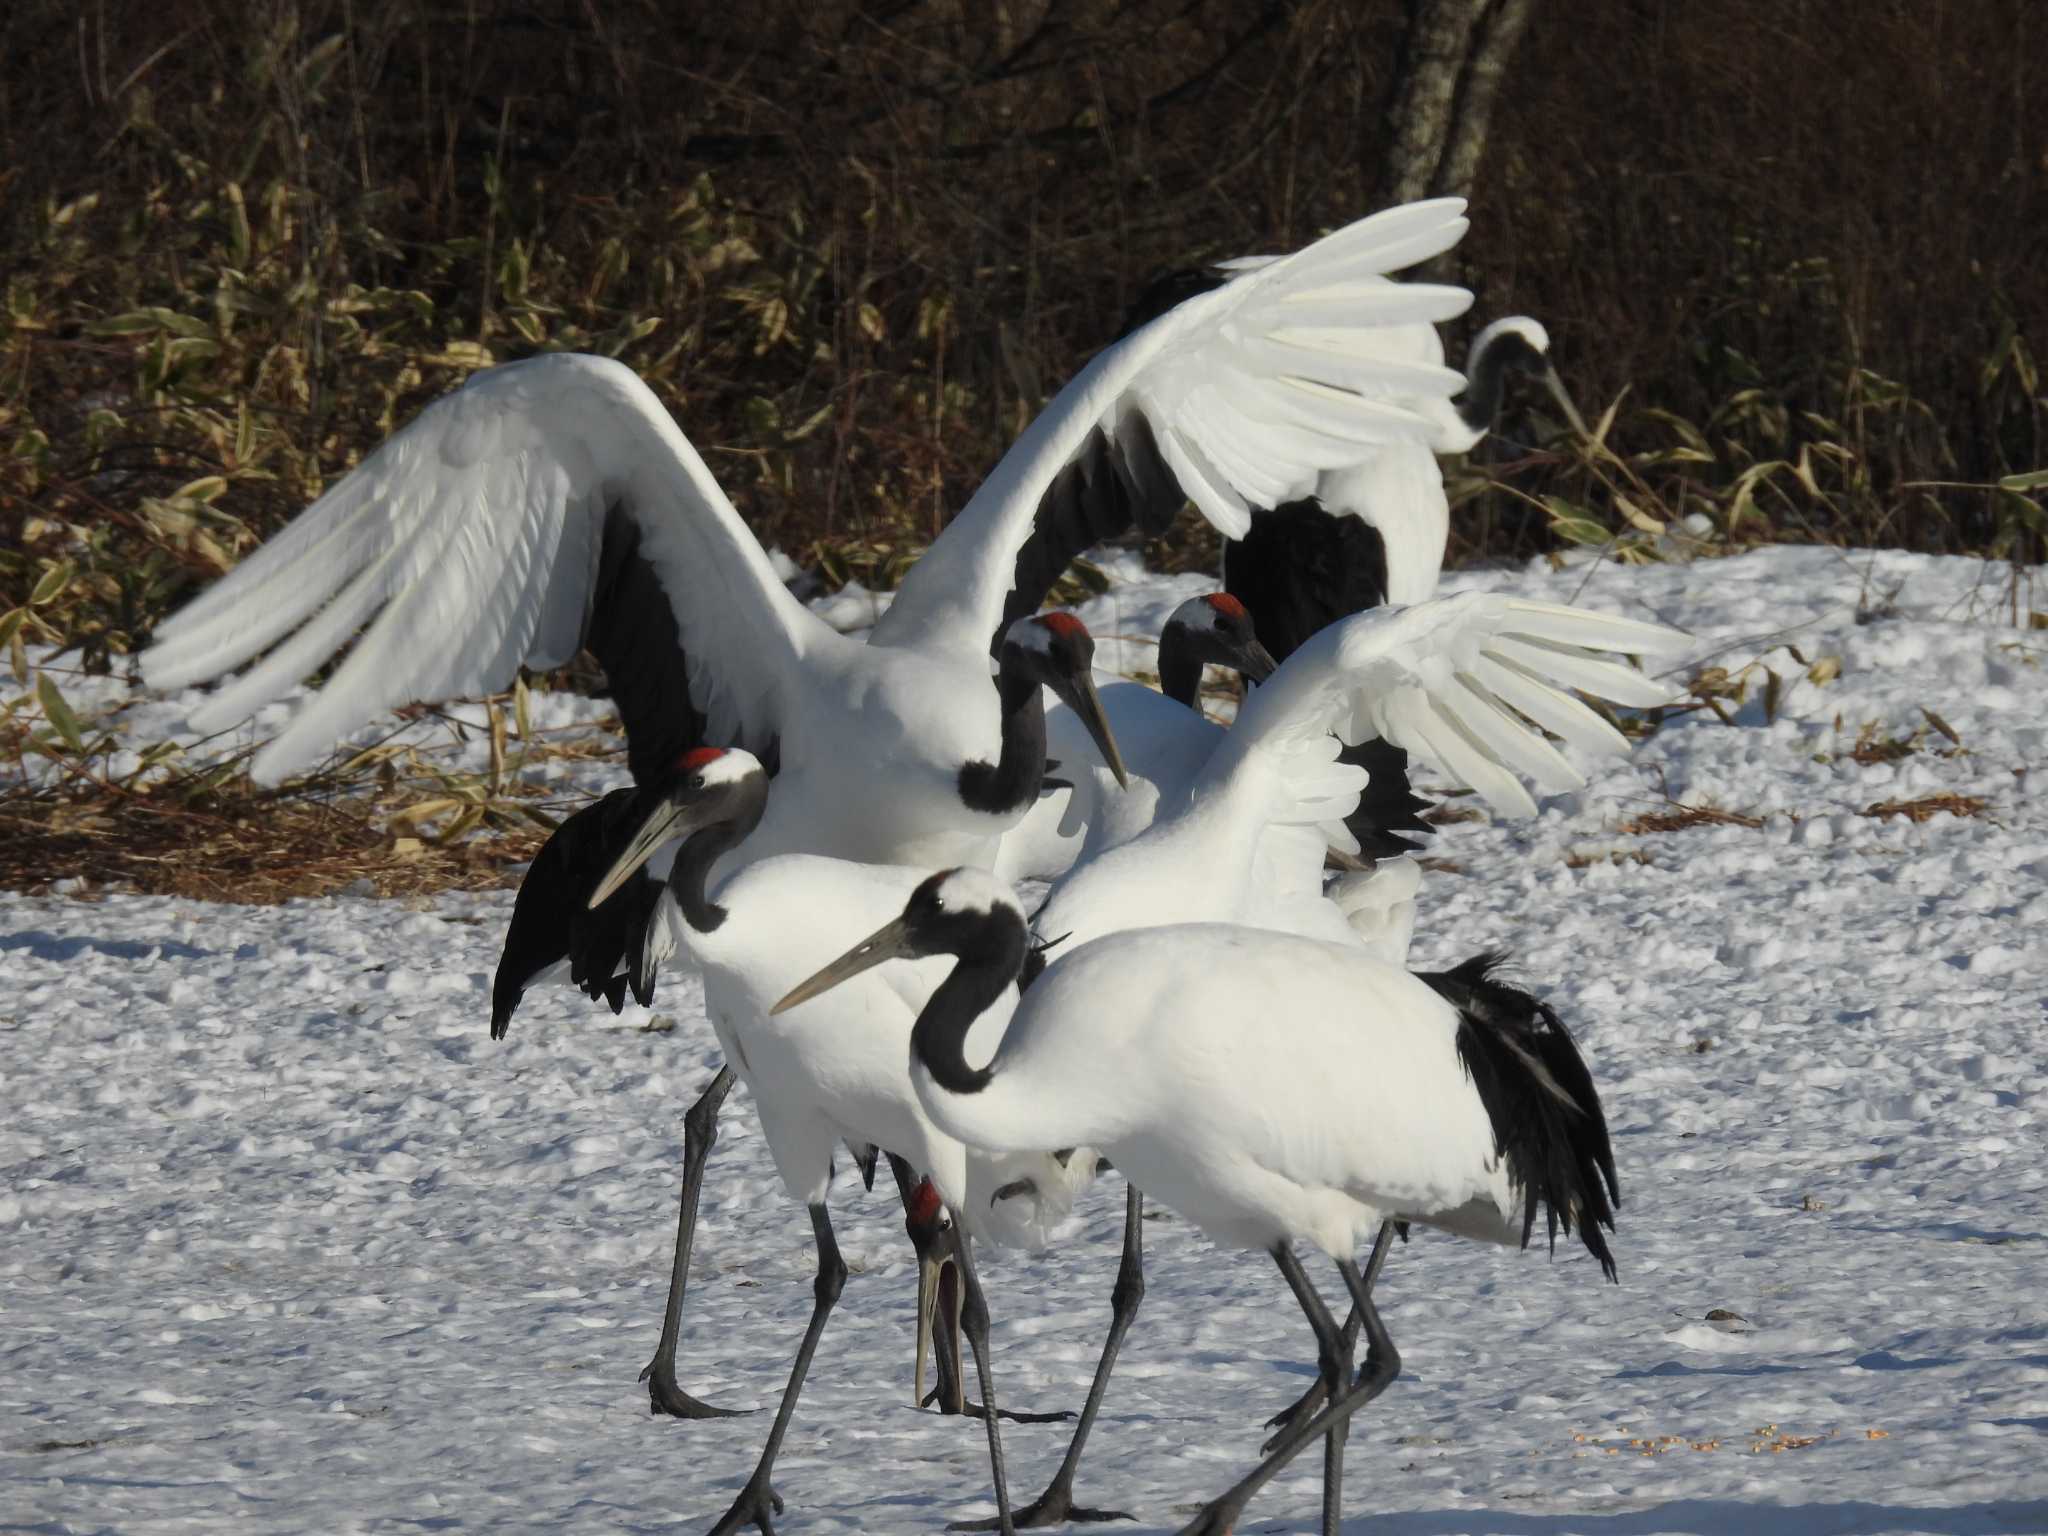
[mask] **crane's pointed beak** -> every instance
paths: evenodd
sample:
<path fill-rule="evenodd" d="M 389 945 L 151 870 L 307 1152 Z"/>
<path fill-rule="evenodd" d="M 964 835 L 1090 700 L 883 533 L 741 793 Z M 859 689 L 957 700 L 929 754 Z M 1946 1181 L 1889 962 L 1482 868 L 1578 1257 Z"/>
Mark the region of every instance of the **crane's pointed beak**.
<path fill-rule="evenodd" d="M 1079 672 L 1059 679 L 1053 685 L 1056 693 L 1084 724 L 1095 743 L 1104 763 L 1116 778 L 1120 788 L 1128 788 L 1128 776 L 1117 743 L 1093 681 L 1092 668 L 1084 668 Z"/>
<path fill-rule="evenodd" d="M 908 921 L 900 916 L 795 987 L 770 1009 L 771 1016 L 780 1014 L 826 992 L 865 971 L 894 958 L 914 956 L 915 950 Z"/>
<path fill-rule="evenodd" d="M 926 1367 L 933 1350 L 935 1317 L 940 1291 L 941 1276 L 947 1260 L 938 1252 L 922 1252 L 920 1257 L 917 1303 L 917 1323 L 914 1368 L 914 1389 L 913 1406 L 924 1406 Z"/>
<path fill-rule="evenodd" d="M 1554 399 L 1575 435 L 1583 439 L 1590 439 L 1592 434 L 1586 422 L 1554 367 L 1546 364 L 1541 375 L 1541 382 Z"/>
<path fill-rule="evenodd" d="M 616 892 L 668 841 L 684 836 L 695 828 L 694 806 L 665 797 L 636 833 L 624 853 L 620 856 L 588 899 L 587 906 L 594 909 Z"/>
<path fill-rule="evenodd" d="M 1248 682 L 1261 683 L 1268 679 L 1279 665 L 1264 646 L 1255 638 L 1230 648 L 1226 664 L 1238 671 Z"/>

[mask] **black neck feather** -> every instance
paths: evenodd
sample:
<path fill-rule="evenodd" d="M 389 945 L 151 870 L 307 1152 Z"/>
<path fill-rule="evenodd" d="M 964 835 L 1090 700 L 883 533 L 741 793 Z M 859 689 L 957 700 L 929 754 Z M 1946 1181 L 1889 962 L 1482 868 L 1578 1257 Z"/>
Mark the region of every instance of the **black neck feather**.
<path fill-rule="evenodd" d="M 1158 666 L 1161 694 L 1189 708 L 1196 708 L 1203 665 L 1189 635 L 1181 625 L 1171 625 L 1162 633 L 1158 653 Z"/>
<path fill-rule="evenodd" d="M 1458 405 L 1459 416 L 1469 429 L 1482 433 L 1492 432 L 1499 418 L 1505 394 L 1506 377 L 1511 372 L 1539 375 L 1548 365 L 1547 359 L 1521 331 L 1511 328 L 1489 337 L 1485 344 L 1469 354 L 1466 363 L 1467 387 Z"/>
<path fill-rule="evenodd" d="M 1458 415 L 1469 429 L 1481 433 L 1490 433 L 1498 420 L 1504 397 L 1508 358 L 1503 348 L 1490 345 L 1478 350 L 1467 359 L 1467 386 L 1457 405 Z"/>
<path fill-rule="evenodd" d="M 958 782 L 960 796 L 971 810 L 994 815 L 1013 815 L 1037 801 L 1045 771 L 1047 730 L 1040 682 L 1005 660 L 997 679 L 1001 711 L 1001 751 L 997 764 L 974 759 L 962 765 Z"/>
<path fill-rule="evenodd" d="M 701 828 L 685 841 L 670 872 L 669 887 L 691 929 L 701 933 L 715 932 L 728 916 L 726 909 L 709 899 L 706 889 L 712 865 L 758 827 L 765 801 L 765 782 L 757 786 L 749 782 L 741 787 L 743 797 L 736 816 Z"/>
<path fill-rule="evenodd" d="M 955 1094 L 972 1094 L 986 1089 L 993 1076 L 991 1068 L 970 1068 L 964 1053 L 964 1043 L 973 1022 L 997 1000 L 1016 977 L 1026 955 L 1026 929 L 1012 914 L 977 921 L 974 942 L 962 946 L 956 967 L 932 995 L 919 1016 L 912 1034 L 912 1051 L 940 1087 Z"/>

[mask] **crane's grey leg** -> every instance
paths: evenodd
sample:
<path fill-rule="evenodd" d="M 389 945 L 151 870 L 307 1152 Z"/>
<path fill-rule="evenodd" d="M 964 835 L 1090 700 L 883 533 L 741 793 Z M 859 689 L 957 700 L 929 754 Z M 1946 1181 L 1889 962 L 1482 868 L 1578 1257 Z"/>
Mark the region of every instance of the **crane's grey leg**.
<path fill-rule="evenodd" d="M 1322 1536 L 1340 1536 L 1344 1466 L 1344 1449 L 1348 1431 L 1348 1420 L 1339 1420 L 1331 1424 L 1324 1434 L 1324 1477 L 1322 1507 Z M 1337 1402 L 1350 1381 L 1354 1341 L 1339 1328 L 1336 1342 L 1338 1357 L 1333 1368 L 1325 1367 L 1322 1373 L 1329 1401 Z"/>
<path fill-rule="evenodd" d="M 1278 1443 L 1287 1429 L 1317 1411 L 1329 1397 L 1328 1383 L 1320 1376 L 1295 1403 L 1266 1421 L 1265 1427 L 1281 1430 L 1262 1445 L 1261 1454 L 1269 1454 Z M 1365 1270 L 1368 1287 L 1376 1281 L 1397 1232 L 1405 1239 L 1405 1224 L 1389 1220 L 1382 1222 Z M 1355 1306 L 1342 1327 L 1342 1342 L 1347 1358 L 1354 1349 L 1363 1322 Z"/>
<path fill-rule="evenodd" d="M 961 1326 L 974 1357 L 984 1404 L 992 1474 L 998 1508 L 996 1529 L 1004 1536 L 1015 1536 L 999 1425 L 1000 1412 L 996 1402 L 988 1357 L 989 1313 L 972 1255 L 972 1244 L 956 1211 L 953 1218 L 955 1253 L 962 1291 Z"/>
<path fill-rule="evenodd" d="M 814 1285 L 814 1310 L 797 1354 L 785 1392 L 756 1469 L 729 1510 L 712 1529 L 710 1536 L 728 1536 L 751 1525 L 759 1528 L 765 1536 L 773 1536 L 771 1516 L 782 1513 L 783 1502 L 771 1484 L 772 1469 L 792 1417 L 804 1381 L 828 1315 L 841 1294 L 847 1273 L 824 1205 L 820 1203 L 808 1207 L 816 1241 L 819 1265 Z"/>
<path fill-rule="evenodd" d="M 1346 1260 L 1338 1264 L 1362 1319 L 1369 1346 L 1367 1367 L 1326 1409 L 1283 1433 L 1279 1444 L 1250 1474 L 1209 1505 L 1183 1529 L 1181 1536 L 1228 1536 L 1251 1497 L 1308 1444 L 1345 1425 L 1353 1413 L 1382 1393 L 1399 1372 L 1400 1358 L 1372 1302 L 1369 1288 L 1354 1261 Z M 1283 1244 L 1274 1250 L 1274 1259 L 1288 1279 L 1323 1346 L 1320 1365 L 1326 1374 L 1332 1370 L 1341 1348 L 1341 1332 L 1290 1250 Z"/>
<path fill-rule="evenodd" d="M 1113 1320 L 1077 1427 L 1062 1463 L 1045 1491 L 1015 1516 L 1016 1528 L 1027 1529 L 1059 1524 L 1135 1519 L 1128 1512 L 1077 1507 L 1073 1502 L 1073 1483 L 1079 1461 L 1101 1403 L 1122 1342 L 1146 1293 L 1142 1265 L 1142 1196 L 1135 1185 L 1127 1187 L 1127 1210 L 1122 1257 L 1112 1293 Z M 955 1525 L 954 1530 L 994 1530 L 994 1520 Z"/>
<path fill-rule="evenodd" d="M 651 1413 L 689 1419 L 728 1417 L 751 1411 L 720 1408 L 699 1401 L 679 1387 L 674 1366 L 679 1341 L 682 1309 L 705 1166 L 716 1138 L 718 1114 L 736 1079 L 730 1068 L 723 1066 L 685 1117 L 685 1160 L 674 1255 L 661 1335 L 654 1358 L 638 1378 L 648 1385 Z"/>

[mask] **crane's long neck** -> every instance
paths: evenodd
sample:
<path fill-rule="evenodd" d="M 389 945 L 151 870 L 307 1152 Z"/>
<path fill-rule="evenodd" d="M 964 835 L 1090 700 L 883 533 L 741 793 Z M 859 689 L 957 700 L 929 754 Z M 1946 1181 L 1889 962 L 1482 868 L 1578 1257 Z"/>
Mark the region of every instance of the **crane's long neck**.
<path fill-rule="evenodd" d="M 1187 707 L 1196 709 L 1203 664 L 1185 628 L 1179 624 L 1169 624 L 1161 635 L 1158 653 L 1158 666 L 1161 694 Z"/>
<path fill-rule="evenodd" d="M 1506 376 L 1515 349 L 1501 346 L 1498 334 L 1483 334 L 1466 360 L 1467 387 L 1457 402 L 1457 414 L 1476 440 L 1494 429 L 1504 400 Z"/>
<path fill-rule="evenodd" d="M 727 909 L 709 899 L 707 888 L 712 866 L 741 842 L 759 825 L 765 804 L 766 779 L 756 784 L 749 782 L 733 817 L 701 828 L 684 842 L 671 870 L 668 886 L 691 930 L 702 935 L 714 932 L 727 920 Z"/>
<path fill-rule="evenodd" d="M 913 1057 L 925 1067 L 938 1087 L 951 1094 L 976 1095 L 987 1088 L 995 1075 L 993 1067 L 972 1068 L 963 1051 L 970 1026 L 1001 997 L 1019 973 L 1025 956 L 1027 933 L 1022 921 L 992 920 L 983 931 L 987 937 L 969 953 L 963 953 L 945 981 L 935 990 L 917 1019 L 911 1039 Z"/>
<path fill-rule="evenodd" d="M 1038 681 L 1005 659 L 997 679 L 1001 716 L 1001 750 L 995 765 L 977 759 L 963 764 L 959 777 L 959 793 L 970 809 L 992 815 L 1012 816 L 1031 806 L 1038 798 L 1045 770 L 1047 731 L 1042 691 Z"/>

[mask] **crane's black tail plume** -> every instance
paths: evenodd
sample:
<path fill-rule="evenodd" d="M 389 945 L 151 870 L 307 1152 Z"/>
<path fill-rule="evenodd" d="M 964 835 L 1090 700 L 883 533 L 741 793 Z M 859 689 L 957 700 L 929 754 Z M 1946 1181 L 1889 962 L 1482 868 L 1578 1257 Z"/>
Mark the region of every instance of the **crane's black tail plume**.
<path fill-rule="evenodd" d="M 1601 1228 L 1611 1231 L 1620 1197 L 1607 1124 L 1590 1072 L 1568 1030 L 1552 1009 L 1527 993 L 1495 979 L 1504 955 L 1484 952 L 1447 971 L 1416 974 L 1461 1013 L 1457 1052 L 1492 1122 L 1496 1145 L 1525 1196 L 1523 1243 L 1529 1242 L 1539 1202 L 1546 1208 L 1552 1249 L 1560 1226 L 1568 1236 L 1574 1229 L 1612 1281 L 1617 1269 Z"/>
<path fill-rule="evenodd" d="M 568 961 L 572 978 L 591 998 L 604 1000 L 615 1014 L 621 1011 L 628 988 L 644 1006 L 652 1001 L 655 978 L 644 957 L 643 937 L 655 913 L 663 885 L 641 870 L 593 912 L 585 907 L 588 897 L 630 843 L 644 818 L 641 791 L 622 788 L 564 820 L 537 854 L 518 892 L 493 986 L 492 1038 L 503 1038 L 526 987 L 557 962 Z M 623 961 L 631 974 L 618 972 Z"/>

